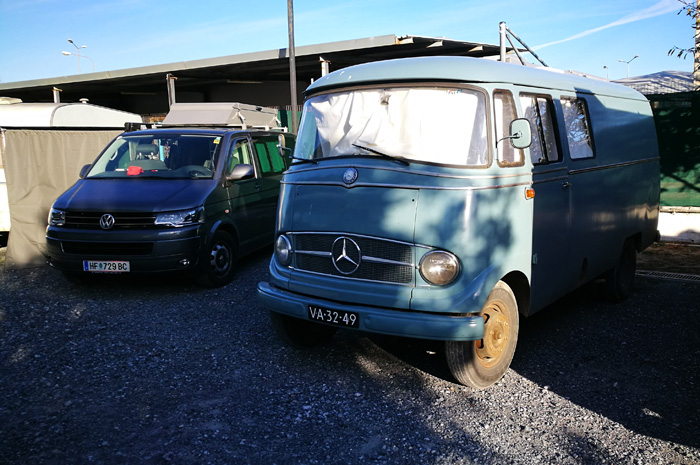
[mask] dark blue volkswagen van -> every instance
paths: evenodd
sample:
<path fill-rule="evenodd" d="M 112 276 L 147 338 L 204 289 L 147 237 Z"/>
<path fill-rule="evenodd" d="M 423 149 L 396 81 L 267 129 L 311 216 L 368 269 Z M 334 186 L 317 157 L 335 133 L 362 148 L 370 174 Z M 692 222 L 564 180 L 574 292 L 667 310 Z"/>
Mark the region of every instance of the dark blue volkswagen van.
<path fill-rule="evenodd" d="M 288 165 L 277 153 L 278 131 L 226 128 L 178 127 L 149 129 L 123 133 L 111 142 L 92 164 L 84 167 L 78 181 L 54 202 L 49 215 L 46 237 L 50 265 L 65 272 L 78 273 L 141 273 L 183 271 L 193 271 L 201 283 L 208 286 L 223 286 L 232 280 L 238 257 L 272 243 L 280 179 Z M 294 135 L 283 133 L 286 143 L 294 145 Z"/>

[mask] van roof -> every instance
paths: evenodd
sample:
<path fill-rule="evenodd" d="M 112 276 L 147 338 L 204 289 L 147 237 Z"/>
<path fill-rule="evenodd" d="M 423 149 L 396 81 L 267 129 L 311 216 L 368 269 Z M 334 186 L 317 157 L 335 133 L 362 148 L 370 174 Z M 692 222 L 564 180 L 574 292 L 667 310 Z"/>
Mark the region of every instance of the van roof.
<path fill-rule="evenodd" d="M 644 96 L 633 89 L 603 80 L 581 76 L 551 68 L 533 67 L 507 63 L 480 58 L 445 56 L 395 59 L 362 64 L 340 69 L 317 80 L 306 89 L 305 95 L 332 88 L 387 82 L 416 81 L 441 81 L 483 83 L 503 83 L 524 85 L 538 88 L 606 95 L 638 100 L 645 100 Z"/>
<path fill-rule="evenodd" d="M 267 130 L 258 128 L 251 128 L 243 129 L 239 127 L 217 126 L 188 126 L 151 127 L 151 128 L 125 132 L 120 136 L 134 136 L 151 135 L 159 137 L 169 137 L 181 135 L 200 135 L 221 136 L 227 133 L 231 133 L 254 134 L 258 135 L 271 134 L 277 135 L 283 132 L 272 129 Z M 285 134 L 295 136 L 290 133 L 283 133 Z"/>

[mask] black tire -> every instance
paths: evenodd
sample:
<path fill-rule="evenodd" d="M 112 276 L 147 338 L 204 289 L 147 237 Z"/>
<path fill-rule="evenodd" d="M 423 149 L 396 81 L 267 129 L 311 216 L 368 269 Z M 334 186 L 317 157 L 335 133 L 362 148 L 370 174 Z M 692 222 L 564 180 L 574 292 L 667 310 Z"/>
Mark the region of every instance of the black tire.
<path fill-rule="evenodd" d="M 211 242 L 205 250 L 201 258 L 201 263 L 198 272 L 199 272 L 198 281 L 202 286 L 214 288 L 224 286 L 232 281 L 235 273 L 238 256 L 238 246 L 234 238 L 228 232 L 219 230 L 215 232 Z"/>
<path fill-rule="evenodd" d="M 446 355 L 448 367 L 457 381 L 469 387 L 477 389 L 486 389 L 501 379 L 509 367 L 515 352 L 519 328 L 519 319 L 517 302 L 511 289 L 505 282 L 499 281 L 489 295 L 482 309 L 481 314 L 485 319 L 484 339 L 477 341 L 456 342 L 451 340 L 446 342 Z"/>
<path fill-rule="evenodd" d="M 290 316 L 271 311 L 270 314 L 271 323 L 278 337 L 287 344 L 296 348 L 308 348 L 324 344 L 331 340 L 337 331 L 337 328 Z"/>
<path fill-rule="evenodd" d="M 605 294 L 608 299 L 613 302 L 622 302 L 633 292 L 636 270 L 636 265 L 637 251 L 633 241 L 629 240 L 625 242 L 621 254 L 616 265 L 605 274 Z"/>

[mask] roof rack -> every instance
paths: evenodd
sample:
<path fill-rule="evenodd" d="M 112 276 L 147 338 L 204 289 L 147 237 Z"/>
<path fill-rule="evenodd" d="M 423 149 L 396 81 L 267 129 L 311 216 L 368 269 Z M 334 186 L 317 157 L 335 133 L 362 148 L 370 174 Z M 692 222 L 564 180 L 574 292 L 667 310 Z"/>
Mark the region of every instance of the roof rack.
<path fill-rule="evenodd" d="M 499 22 L 500 48 L 500 61 L 505 61 L 506 49 L 505 41 L 507 40 L 510 44 L 514 52 L 522 64 L 526 66 L 526 61 L 520 54 L 518 49 L 512 41 L 511 37 L 518 41 L 527 51 L 545 67 L 549 67 L 535 52 L 507 27 L 505 22 Z"/>
<path fill-rule="evenodd" d="M 244 129 L 260 127 L 265 128 L 280 127 L 281 123 L 277 116 L 277 110 L 272 108 L 233 102 L 209 102 L 205 103 L 175 103 L 171 105 L 170 110 L 163 121 L 164 126 L 174 124 L 178 125 L 187 124 L 230 126 L 240 127 Z"/>

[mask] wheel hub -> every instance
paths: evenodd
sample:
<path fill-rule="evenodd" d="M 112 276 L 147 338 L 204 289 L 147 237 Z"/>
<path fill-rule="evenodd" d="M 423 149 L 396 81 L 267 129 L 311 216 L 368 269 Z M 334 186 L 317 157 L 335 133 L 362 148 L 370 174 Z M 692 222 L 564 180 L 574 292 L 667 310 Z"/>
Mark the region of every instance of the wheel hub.
<path fill-rule="evenodd" d="M 510 324 L 505 312 L 501 310 L 498 302 L 493 302 L 493 305 L 483 311 L 482 315 L 485 321 L 484 326 L 484 338 L 480 341 L 476 341 L 476 354 L 480 362 L 485 366 L 496 364 L 508 345 Z"/>
<path fill-rule="evenodd" d="M 230 265 L 230 252 L 223 244 L 217 244 L 212 247 L 211 260 L 211 265 L 214 270 L 217 274 L 222 274 L 226 272 Z"/>

